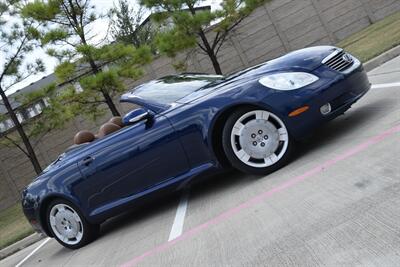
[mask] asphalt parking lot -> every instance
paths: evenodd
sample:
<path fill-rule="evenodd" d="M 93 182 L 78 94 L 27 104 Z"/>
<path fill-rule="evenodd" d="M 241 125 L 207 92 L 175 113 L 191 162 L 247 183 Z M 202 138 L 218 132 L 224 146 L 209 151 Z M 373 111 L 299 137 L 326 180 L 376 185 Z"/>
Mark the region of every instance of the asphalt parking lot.
<path fill-rule="evenodd" d="M 72 251 L 64 248 L 52 239 L 45 239 L 1 261 L 0 266 L 186 266 L 252 266 L 256 265 L 281 266 L 313 266 L 317 265 L 332 266 L 354 265 L 365 266 L 399 266 L 400 260 L 400 61 L 399 57 L 368 73 L 374 86 L 369 93 L 344 115 L 325 125 L 309 140 L 300 146 L 293 162 L 284 168 L 266 177 L 247 176 L 234 171 L 213 177 L 195 186 L 181 196 L 170 196 L 140 210 L 122 215 L 103 224 L 101 236 L 94 242 L 79 250 Z"/>

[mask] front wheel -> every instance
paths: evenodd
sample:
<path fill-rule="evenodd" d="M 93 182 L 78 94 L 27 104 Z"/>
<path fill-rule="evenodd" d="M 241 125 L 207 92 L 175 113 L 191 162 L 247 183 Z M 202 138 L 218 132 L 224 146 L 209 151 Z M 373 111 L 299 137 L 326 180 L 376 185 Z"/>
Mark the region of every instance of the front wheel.
<path fill-rule="evenodd" d="M 293 141 L 285 125 L 281 119 L 273 113 L 266 110 L 251 108 L 242 108 L 233 113 L 228 119 L 223 130 L 223 146 L 226 156 L 234 167 L 244 172 L 257 175 L 270 173 L 285 165 L 289 160 L 293 145 Z"/>
<path fill-rule="evenodd" d="M 92 241 L 97 236 L 99 229 L 99 225 L 95 225 L 91 224 L 86 220 L 77 207 L 70 202 L 62 199 L 58 199 L 51 202 L 47 210 L 47 220 L 48 226 L 55 239 L 63 246 L 72 249 L 76 249 L 82 247 Z"/>

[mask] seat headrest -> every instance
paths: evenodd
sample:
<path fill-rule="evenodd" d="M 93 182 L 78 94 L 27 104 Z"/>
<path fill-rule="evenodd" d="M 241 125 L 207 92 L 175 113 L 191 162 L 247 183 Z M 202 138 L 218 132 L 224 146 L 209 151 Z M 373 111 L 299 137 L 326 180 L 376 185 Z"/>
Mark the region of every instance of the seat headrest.
<path fill-rule="evenodd" d="M 121 117 L 117 116 L 113 117 L 107 122 L 115 124 L 121 127 L 121 128 L 125 126 L 124 125 Z"/>
<path fill-rule="evenodd" d="M 121 127 L 113 123 L 108 122 L 104 124 L 100 127 L 98 134 L 97 134 L 99 138 L 101 138 L 109 134 L 119 130 L 121 129 Z"/>
<path fill-rule="evenodd" d="M 79 131 L 74 137 L 74 144 L 78 145 L 81 144 L 89 142 L 92 142 L 95 138 L 94 134 L 92 132 L 85 130 L 81 131 Z"/>

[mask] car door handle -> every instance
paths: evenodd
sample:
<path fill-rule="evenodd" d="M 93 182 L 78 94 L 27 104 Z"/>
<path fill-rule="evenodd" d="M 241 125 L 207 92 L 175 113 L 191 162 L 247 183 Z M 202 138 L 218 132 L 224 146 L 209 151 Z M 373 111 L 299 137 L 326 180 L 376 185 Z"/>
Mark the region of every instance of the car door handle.
<path fill-rule="evenodd" d="M 86 157 L 86 158 L 82 160 L 82 164 L 86 166 L 90 165 L 93 161 L 94 159 L 93 158 L 89 156 L 90 157 Z"/>

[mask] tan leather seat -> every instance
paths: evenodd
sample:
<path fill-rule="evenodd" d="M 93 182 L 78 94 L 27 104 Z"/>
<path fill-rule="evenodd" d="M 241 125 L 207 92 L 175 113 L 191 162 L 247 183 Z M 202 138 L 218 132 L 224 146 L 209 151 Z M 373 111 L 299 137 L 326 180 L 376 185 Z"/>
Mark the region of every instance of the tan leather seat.
<path fill-rule="evenodd" d="M 79 131 L 74 137 L 74 144 L 78 145 L 81 144 L 89 142 L 92 142 L 95 138 L 94 134 L 92 132 L 85 130 L 81 131 Z"/>
<path fill-rule="evenodd" d="M 113 123 L 121 127 L 121 128 L 125 126 L 124 125 L 121 117 L 117 116 L 113 117 L 107 122 Z"/>
<path fill-rule="evenodd" d="M 121 129 L 121 127 L 113 123 L 108 122 L 104 124 L 100 127 L 98 134 L 97 133 L 98 138 L 101 138 L 109 134 L 117 131 Z"/>

